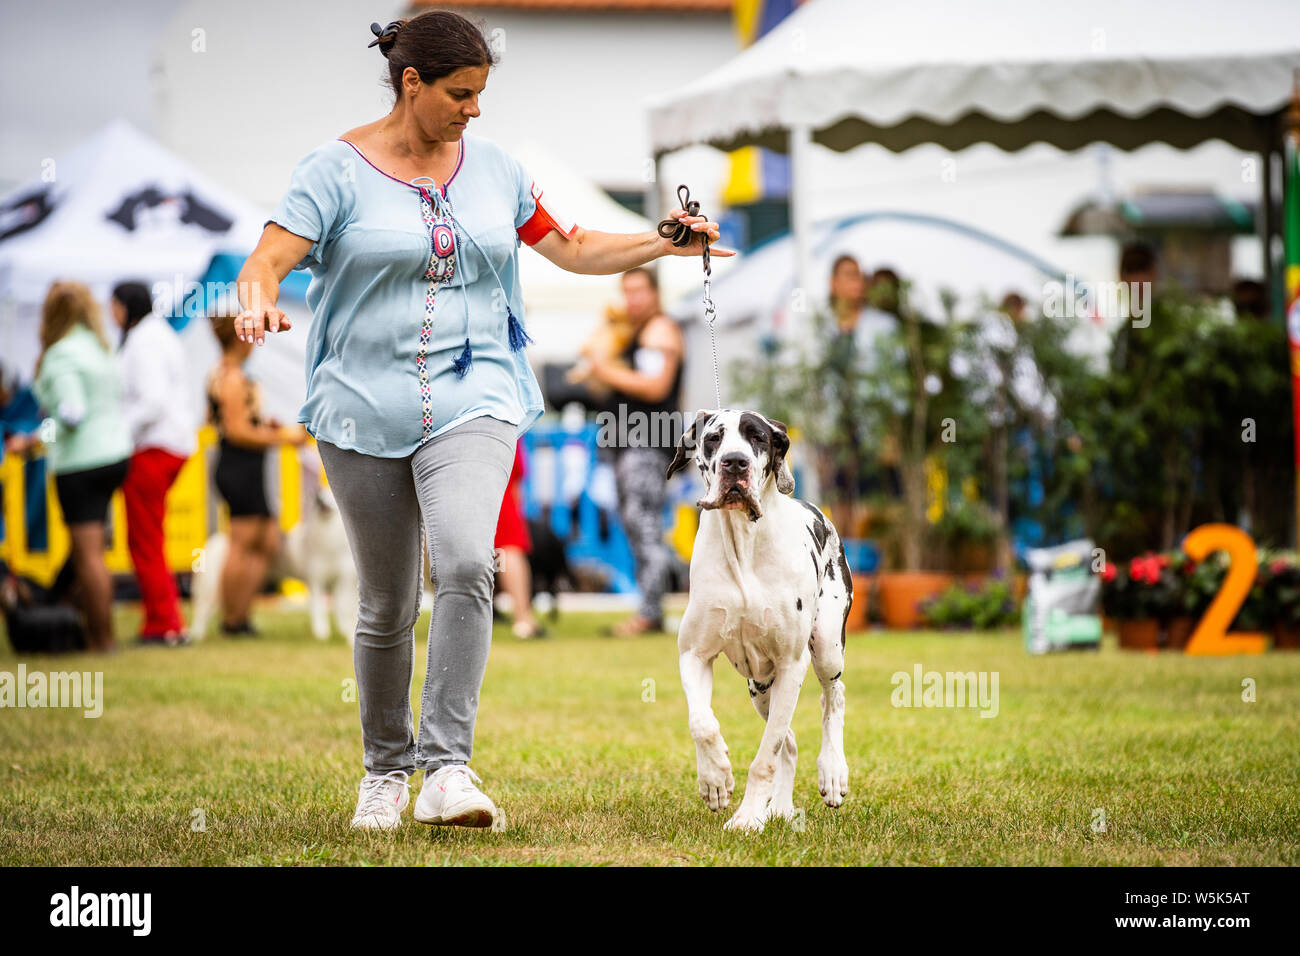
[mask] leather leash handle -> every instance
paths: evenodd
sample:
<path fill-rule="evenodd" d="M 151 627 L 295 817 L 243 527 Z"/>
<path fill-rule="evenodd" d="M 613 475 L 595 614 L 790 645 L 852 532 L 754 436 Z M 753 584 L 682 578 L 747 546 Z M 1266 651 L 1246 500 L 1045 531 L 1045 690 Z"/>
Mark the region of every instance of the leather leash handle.
<path fill-rule="evenodd" d="M 674 246 L 683 247 L 690 245 L 695 233 L 689 226 L 676 219 L 669 218 L 659 222 L 657 230 L 660 237 L 671 239 Z M 690 199 L 689 188 L 684 184 L 680 184 L 677 191 L 680 206 L 690 217 L 700 216 L 700 201 Z M 703 235 L 703 262 L 706 275 L 712 274 L 709 259 L 709 242 L 707 235 Z"/>

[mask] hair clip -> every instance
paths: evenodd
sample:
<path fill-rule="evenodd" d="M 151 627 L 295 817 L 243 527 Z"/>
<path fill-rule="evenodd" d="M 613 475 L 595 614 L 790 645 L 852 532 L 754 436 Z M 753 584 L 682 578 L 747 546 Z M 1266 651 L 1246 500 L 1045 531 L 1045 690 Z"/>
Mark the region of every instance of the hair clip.
<path fill-rule="evenodd" d="M 381 29 L 380 25 L 376 22 L 372 22 L 370 26 L 371 32 L 375 35 L 376 39 L 369 43 L 367 48 L 372 47 L 378 44 L 383 40 L 391 36 L 395 36 L 401 25 L 400 21 L 393 21 Z"/>

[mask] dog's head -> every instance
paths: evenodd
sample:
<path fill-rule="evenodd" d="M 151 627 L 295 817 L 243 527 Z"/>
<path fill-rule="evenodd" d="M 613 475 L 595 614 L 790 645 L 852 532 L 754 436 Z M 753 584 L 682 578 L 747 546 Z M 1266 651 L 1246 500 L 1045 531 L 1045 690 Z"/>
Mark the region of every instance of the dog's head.
<path fill-rule="evenodd" d="M 788 495 L 794 491 L 794 481 L 786 460 L 790 444 L 785 424 L 752 411 L 723 409 L 711 411 L 700 410 L 676 447 L 675 457 L 665 473 L 669 479 L 693 459 L 704 480 L 707 492 L 696 504 L 704 509 L 746 510 L 753 521 L 762 516 L 761 502 L 770 484 L 779 494 Z"/>

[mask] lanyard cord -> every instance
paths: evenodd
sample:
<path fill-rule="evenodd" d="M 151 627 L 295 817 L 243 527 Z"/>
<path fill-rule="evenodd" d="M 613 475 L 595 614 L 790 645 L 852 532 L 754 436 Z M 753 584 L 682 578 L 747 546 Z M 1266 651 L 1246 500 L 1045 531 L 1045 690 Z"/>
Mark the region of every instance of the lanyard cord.
<path fill-rule="evenodd" d="M 716 408 L 722 408 L 720 393 L 720 381 L 716 333 L 716 310 L 711 297 L 711 271 L 708 236 L 701 233 L 703 246 L 702 259 L 704 273 L 703 288 L 703 303 L 711 340 L 713 369 L 715 388 Z M 676 219 L 668 218 L 658 224 L 658 234 L 663 238 L 671 239 L 674 246 L 684 247 L 690 244 L 695 233 L 685 224 Z M 678 196 L 681 207 L 690 217 L 700 216 L 700 204 L 698 200 L 690 200 L 688 187 L 684 184 L 678 186 Z"/>

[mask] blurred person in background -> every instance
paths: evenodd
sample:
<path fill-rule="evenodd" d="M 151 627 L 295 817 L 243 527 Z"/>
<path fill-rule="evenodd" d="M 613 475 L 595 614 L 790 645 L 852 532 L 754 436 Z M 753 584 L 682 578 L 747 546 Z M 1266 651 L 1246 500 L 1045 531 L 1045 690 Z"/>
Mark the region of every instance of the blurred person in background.
<path fill-rule="evenodd" d="M 832 522 L 847 536 L 855 535 L 857 505 L 869 488 L 860 460 L 860 450 L 863 440 L 856 410 L 854 379 L 859 371 L 858 351 L 866 345 L 867 327 L 863 320 L 870 280 L 852 255 L 840 254 L 832 264 L 826 311 L 817 316 L 827 378 L 824 384 L 828 393 L 828 411 L 832 416 L 832 445 L 823 449 L 822 474 L 830 476 Z"/>
<path fill-rule="evenodd" d="M 513 468 L 502 501 L 493 548 L 501 552 L 500 578 L 502 587 L 511 598 L 513 618 L 512 631 L 517 638 L 528 639 L 546 636 L 547 631 L 536 619 L 532 607 L 532 585 L 529 559 L 532 549 L 531 538 L 524 514 L 522 482 L 527 473 L 522 441 L 517 441 Z"/>
<path fill-rule="evenodd" d="M 1270 302 L 1267 289 L 1261 281 L 1250 279 L 1238 279 L 1232 284 L 1231 297 L 1235 313 L 1239 318 L 1268 319 L 1270 310 Z"/>
<path fill-rule="evenodd" d="M 198 447 L 186 385 L 187 364 L 180 339 L 168 321 L 155 313 L 148 287 L 138 282 L 124 282 L 113 288 L 111 313 L 123 336 L 118 351 L 123 383 L 123 411 L 134 448 L 123 489 L 127 512 L 127 540 L 141 596 L 143 615 L 139 643 L 172 646 L 188 643 L 175 582 L 167 566 L 164 545 L 165 499 L 182 467 Z"/>
<path fill-rule="evenodd" d="M 265 478 L 266 451 L 287 442 L 301 447 L 308 438 L 302 426 L 286 427 L 274 419 L 263 419 L 260 388 L 243 369 L 254 343 L 238 338 L 232 314 L 213 317 L 211 326 L 223 352 L 219 363 L 209 374 L 206 385 L 210 421 L 220 437 L 215 474 L 215 486 L 229 509 L 229 548 L 221 576 L 221 632 L 227 636 L 257 636 L 248 616 L 254 599 L 265 582 L 270 563 L 280 545 L 280 529 L 267 501 Z"/>
<path fill-rule="evenodd" d="M 623 273 L 620 286 L 633 331 L 621 355 L 610 357 L 589 342 L 581 352 L 591 365 L 591 378 L 611 388 L 613 408 L 625 404 L 629 435 L 621 436 L 614 449 L 616 482 L 621 520 L 634 556 L 640 603 L 639 611 L 605 631 L 607 636 L 625 637 L 663 630 L 662 604 L 671 558 L 664 536 L 663 514 L 667 499 L 667 483 L 664 474 L 674 455 L 677 435 L 660 442 L 660 422 L 667 421 L 674 427 L 680 418 L 680 391 L 684 365 L 685 342 L 678 323 L 662 312 L 656 276 L 649 269 L 638 267 Z M 637 419 L 645 423 L 637 430 Z M 639 442 L 638 432 L 646 437 Z"/>
<path fill-rule="evenodd" d="M 898 276 L 889 268 L 880 268 L 872 275 L 864 271 L 854 256 L 842 253 L 833 262 L 825 312 L 817 317 L 827 379 L 828 412 L 833 416 L 834 445 L 822 451 L 821 473 L 830 475 L 831 519 L 847 538 L 867 533 L 862 526 L 869 516 L 864 500 L 881 486 L 881 477 L 864 456 L 864 449 L 869 443 L 858 395 L 859 380 L 875 360 L 876 339 L 898 332 Z M 887 489 L 897 498 L 901 487 L 897 471 L 899 456 L 897 436 L 885 435 L 876 454 L 876 462 L 887 482 Z"/>
<path fill-rule="evenodd" d="M 86 622 L 87 646 L 94 652 L 116 651 L 112 628 L 112 582 L 104 560 L 106 518 L 113 493 L 125 481 L 132 447 L 121 405 L 121 381 L 117 361 L 106 337 L 100 309 L 88 287 L 80 283 L 63 281 L 52 284 L 43 306 L 40 331 L 41 352 L 37 362 L 33 392 L 55 424 L 47 445 L 48 467 L 53 474 L 61 510 L 71 538 L 72 560 Z"/>

